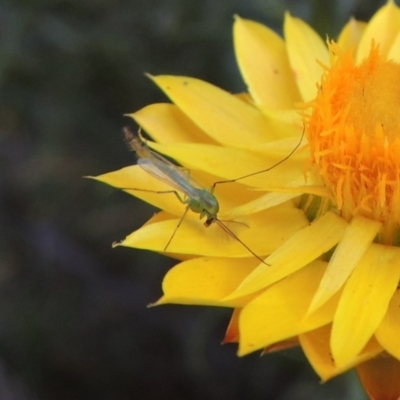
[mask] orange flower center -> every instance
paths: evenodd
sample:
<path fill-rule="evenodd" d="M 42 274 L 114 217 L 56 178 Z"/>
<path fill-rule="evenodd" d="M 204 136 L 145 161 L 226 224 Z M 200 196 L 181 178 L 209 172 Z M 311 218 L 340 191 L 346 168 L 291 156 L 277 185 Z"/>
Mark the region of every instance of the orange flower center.
<path fill-rule="evenodd" d="M 344 53 L 332 42 L 329 47 L 333 58 L 337 57 L 330 68 L 326 68 L 315 100 L 312 105 L 312 111 L 308 126 L 308 134 L 313 166 L 331 192 L 337 208 L 344 219 L 349 220 L 357 214 L 382 222 L 384 227 L 379 239 L 383 243 L 392 244 L 398 240 L 394 237 L 398 232 L 400 223 L 400 64 L 388 59 L 379 53 L 379 48 L 373 45 L 367 58 L 357 66 L 351 51 Z"/>

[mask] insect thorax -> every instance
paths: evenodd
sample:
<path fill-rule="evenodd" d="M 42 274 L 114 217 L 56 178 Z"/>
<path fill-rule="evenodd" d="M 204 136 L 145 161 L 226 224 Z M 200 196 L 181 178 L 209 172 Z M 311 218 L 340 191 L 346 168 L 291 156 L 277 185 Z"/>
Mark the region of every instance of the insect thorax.
<path fill-rule="evenodd" d="M 200 213 L 200 218 L 205 216 L 210 217 L 215 217 L 219 210 L 219 205 L 217 200 L 214 195 L 205 189 L 198 189 L 198 195 L 199 195 L 197 199 L 191 198 L 189 199 L 188 204 L 190 208 L 193 212 Z"/>

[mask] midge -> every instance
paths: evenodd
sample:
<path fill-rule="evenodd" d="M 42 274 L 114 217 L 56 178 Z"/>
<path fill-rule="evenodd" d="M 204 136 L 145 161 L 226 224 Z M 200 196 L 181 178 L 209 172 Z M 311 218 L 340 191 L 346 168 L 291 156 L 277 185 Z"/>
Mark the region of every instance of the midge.
<path fill-rule="evenodd" d="M 168 160 L 152 150 L 137 136 L 126 126 L 123 131 L 127 142 L 136 153 L 138 157 L 138 164 L 141 168 L 154 177 L 174 188 L 175 190 L 160 191 L 132 188 L 121 188 L 123 189 L 157 193 L 173 193 L 181 203 L 185 204 L 186 208 L 175 229 L 163 250 L 167 250 L 168 247 L 189 210 L 200 214 L 200 219 L 206 218 L 204 224 L 208 228 L 212 223 L 216 223 L 228 234 L 236 240 L 255 257 L 264 264 L 268 265 L 242 241 L 225 225 L 216 217 L 219 211 L 219 204 L 217 199 L 213 193 L 216 185 L 215 183 L 210 191 L 206 189 L 195 180 L 189 176 L 188 172 L 172 163 Z M 183 192 L 186 197 L 182 198 L 178 191 Z"/>
<path fill-rule="evenodd" d="M 186 208 L 175 229 L 163 250 L 167 250 L 168 247 L 189 210 L 194 212 L 200 214 L 200 219 L 206 218 L 204 224 L 208 228 L 212 223 L 216 223 L 228 234 L 236 240 L 254 256 L 264 264 L 269 265 L 255 253 L 224 224 L 217 217 L 219 210 L 219 204 L 217 199 L 213 192 L 218 184 L 231 183 L 262 173 L 269 171 L 282 163 L 292 156 L 299 147 L 304 137 L 304 128 L 299 142 L 291 152 L 277 163 L 266 169 L 245 175 L 235 179 L 219 181 L 215 182 L 210 190 L 206 189 L 196 181 L 190 177 L 188 172 L 174 164 L 159 154 L 153 151 L 137 136 L 128 127 L 123 128 L 126 141 L 136 153 L 138 157 L 138 165 L 149 174 L 175 189 L 175 190 L 160 191 L 132 188 L 123 188 L 121 189 L 133 190 L 156 193 L 173 193 L 181 203 L 185 204 Z M 182 198 L 178 191 L 183 192 L 186 197 Z"/>

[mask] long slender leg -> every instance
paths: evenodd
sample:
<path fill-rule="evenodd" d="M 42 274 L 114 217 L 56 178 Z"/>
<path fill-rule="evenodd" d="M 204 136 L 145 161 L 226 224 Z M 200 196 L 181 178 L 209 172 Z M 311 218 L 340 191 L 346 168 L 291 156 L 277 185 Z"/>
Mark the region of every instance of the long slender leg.
<path fill-rule="evenodd" d="M 187 213 L 190 208 L 191 207 L 187 206 L 177 225 L 175 229 L 167 243 L 164 249 L 164 251 L 166 251 L 171 242 L 177 231 L 181 225 Z"/>
<path fill-rule="evenodd" d="M 181 203 L 186 204 L 186 201 L 180 196 L 178 192 L 174 190 L 158 191 L 142 189 L 134 188 L 117 188 L 120 190 L 128 190 L 145 192 L 159 194 L 166 194 L 171 193 L 175 194 L 175 195 Z"/>
<path fill-rule="evenodd" d="M 160 194 L 166 194 L 171 193 L 175 194 L 175 195 L 181 203 L 186 204 L 186 201 L 180 196 L 178 192 L 174 190 L 160 191 L 148 190 L 144 189 L 130 188 L 118 188 L 121 190 L 130 190 L 146 192 Z M 184 212 L 177 225 L 175 229 L 167 243 L 164 249 L 164 251 L 166 251 L 176 233 L 178 229 L 182 223 L 187 213 L 190 208 L 189 205 L 187 205 Z"/>

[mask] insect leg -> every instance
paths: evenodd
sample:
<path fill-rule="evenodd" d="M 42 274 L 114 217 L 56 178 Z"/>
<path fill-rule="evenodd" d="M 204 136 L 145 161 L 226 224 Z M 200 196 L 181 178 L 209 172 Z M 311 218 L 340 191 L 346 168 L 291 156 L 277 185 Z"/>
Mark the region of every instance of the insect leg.
<path fill-rule="evenodd" d="M 177 225 L 175 229 L 167 243 L 165 247 L 164 246 L 164 251 L 166 251 L 170 244 L 177 231 L 182 223 L 190 207 L 188 206 L 187 206 Z"/>
<path fill-rule="evenodd" d="M 117 188 L 120 190 L 128 190 L 145 192 L 150 193 L 160 194 L 164 194 L 173 193 L 178 199 L 181 203 L 186 204 L 186 202 L 180 195 L 177 191 L 173 190 L 158 191 L 152 190 L 143 189 L 135 188 Z"/>

